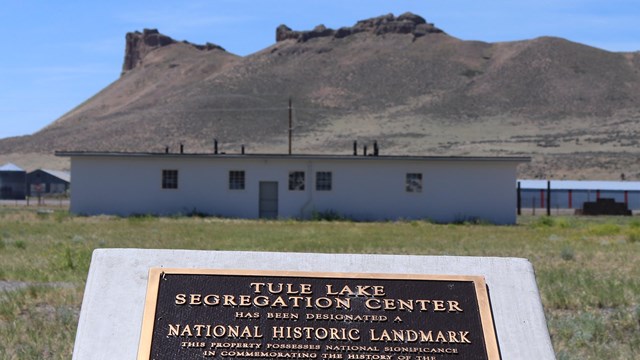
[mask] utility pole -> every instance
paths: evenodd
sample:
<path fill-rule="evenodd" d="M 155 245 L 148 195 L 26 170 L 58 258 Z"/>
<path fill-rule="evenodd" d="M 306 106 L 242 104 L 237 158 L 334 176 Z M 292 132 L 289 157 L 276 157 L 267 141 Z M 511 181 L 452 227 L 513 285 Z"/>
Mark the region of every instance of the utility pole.
<path fill-rule="evenodd" d="M 521 215 L 522 202 L 521 195 L 521 183 L 519 180 L 517 183 L 517 215 Z"/>
<path fill-rule="evenodd" d="M 547 199 L 546 208 L 547 216 L 550 216 L 551 214 L 551 183 L 549 179 L 547 182 Z"/>
<path fill-rule="evenodd" d="M 289 120 L 288 137 L 288 154 L 291 155 L 292 153 L 292 100 L 290 96 L 289 101 L 288 112 L 289 116 Z"/>

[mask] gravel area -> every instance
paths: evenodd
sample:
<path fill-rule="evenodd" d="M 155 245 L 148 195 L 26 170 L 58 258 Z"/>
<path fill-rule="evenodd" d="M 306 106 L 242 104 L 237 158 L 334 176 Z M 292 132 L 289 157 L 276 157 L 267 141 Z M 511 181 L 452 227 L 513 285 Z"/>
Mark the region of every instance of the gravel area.
<path fill-rule="evenodd" d="M 15 291 L 29 286 L 29 283 L 25 282 L 15 281 L 0 281 L 0 293 L 3 292 Z"/>
<path fill-rule="evenodd" d="M 65 287 L 71 288 L 74 287 L 74 284 L 67 282 L 62 282 L 40 283 L 36 283 L 17 281 L 6 281 L 0 280 L 0 294 L 7 292 L 16 291 L 21 289 L 26 288 L 32 285 L 41 286 L 48 286 L 64 288 Z"/>

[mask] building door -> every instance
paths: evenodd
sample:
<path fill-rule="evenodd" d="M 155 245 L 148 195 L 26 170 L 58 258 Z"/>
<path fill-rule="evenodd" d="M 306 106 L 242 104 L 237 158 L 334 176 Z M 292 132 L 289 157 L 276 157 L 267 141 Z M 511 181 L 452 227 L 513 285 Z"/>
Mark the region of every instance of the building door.
<path fill-rule="evenodd" d="M 278 182 L 265 182 L 259 182 L 259 218 L 272 219 L 276 219 L 278 216 Z"/>

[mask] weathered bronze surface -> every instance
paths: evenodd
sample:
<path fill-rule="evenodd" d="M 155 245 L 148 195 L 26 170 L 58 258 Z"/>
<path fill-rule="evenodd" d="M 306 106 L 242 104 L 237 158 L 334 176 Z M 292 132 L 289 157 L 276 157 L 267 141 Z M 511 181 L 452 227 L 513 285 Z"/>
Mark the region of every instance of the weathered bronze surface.
<path fill-rule="evenodd" d="M 483 277 L 473 276 L 362 274 L 174 269 L 153 268 L 150 273 L 138 359 L 352 359 L 435 360 L 500 359 L 486 285 Z"/>

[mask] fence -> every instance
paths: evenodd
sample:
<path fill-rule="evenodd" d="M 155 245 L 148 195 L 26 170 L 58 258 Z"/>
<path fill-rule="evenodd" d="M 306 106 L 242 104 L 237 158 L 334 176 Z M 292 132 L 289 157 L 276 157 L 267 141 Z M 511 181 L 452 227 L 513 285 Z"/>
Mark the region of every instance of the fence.
<path fill-rule="evenodd" d="M 518 216 L 524 212 L 535 215 L 571 214 L 578 210 L 582 209 L 585 202 L 593 202 L 602 199 L 612 199 L 618 203 L 624 203 L 630 210 L 640 210 L 640 191 L 632 190 L 626 190 L 572 189 L 563 188 L 557 189 L 552 188 L 552 182 L 547 181 L 546 189 L 534 188 L 529 188 L 523 189 L 519 180 L 517 186 L 517 206 Z"/>
<path fill-rule="evenodd" d="M 27 197 L 22 200 L 0 200 L 0 205 L 7 206 L 23 206 L 27 207 L 34 206 L 32 207 L 43 206 L 53 207 L 68 208 L 70 205 L 70 199 L 67 197 Z"/>

